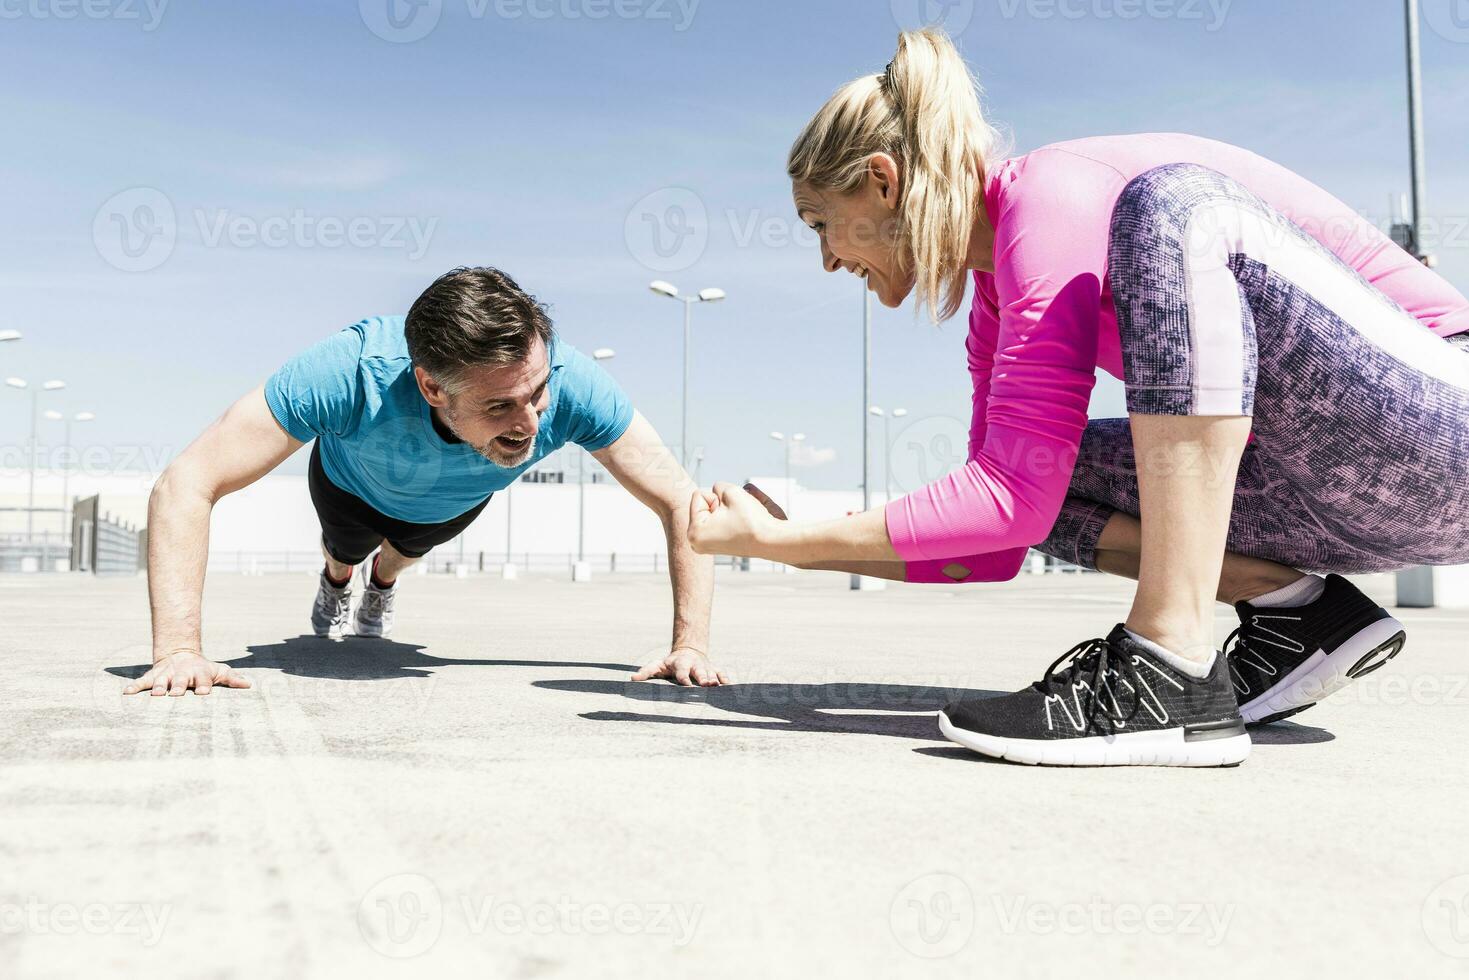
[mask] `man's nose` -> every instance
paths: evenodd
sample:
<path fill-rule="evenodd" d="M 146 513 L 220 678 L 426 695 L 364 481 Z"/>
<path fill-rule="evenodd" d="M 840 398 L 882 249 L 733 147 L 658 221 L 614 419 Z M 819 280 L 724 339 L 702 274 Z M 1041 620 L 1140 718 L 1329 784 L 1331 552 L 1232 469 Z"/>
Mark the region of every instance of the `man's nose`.
<path fill-rule="evenodd" d="M 527 406 L 516 419 L 515 430 L 524 435 L 533 435 L 537 433 L 540 415 L 534 406 Z"/>

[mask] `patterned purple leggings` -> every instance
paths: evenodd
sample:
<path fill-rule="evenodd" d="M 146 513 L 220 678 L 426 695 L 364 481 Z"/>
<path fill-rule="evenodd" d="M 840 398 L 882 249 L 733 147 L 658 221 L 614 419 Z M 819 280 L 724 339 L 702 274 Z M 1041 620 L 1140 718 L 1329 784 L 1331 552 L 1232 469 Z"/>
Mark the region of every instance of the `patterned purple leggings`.
<path fill-rule="evenodd" d="M 1143 414 L 1253 416 L 1253 441 L 1246 447 L 1239 469 L 1227 542 L 1230 551 L 1311 571 L 1374 572 L 1415 565 L 1469 563 L 1469 335 L 1440 339 L 1277 211 L 1228 177 L 1195 165 L 1178 164 L 1152 170 L 1128 184 L 1113 213 L 1108 273 L 1121 335 L 1128 412 Z M 1129 420 L 1095 419 L 1087 427 L 1065 505 L 1040 551 L 1094 569 L 1097 540 L 1113 511 L 1139 516 L 1138 486 Z"/>

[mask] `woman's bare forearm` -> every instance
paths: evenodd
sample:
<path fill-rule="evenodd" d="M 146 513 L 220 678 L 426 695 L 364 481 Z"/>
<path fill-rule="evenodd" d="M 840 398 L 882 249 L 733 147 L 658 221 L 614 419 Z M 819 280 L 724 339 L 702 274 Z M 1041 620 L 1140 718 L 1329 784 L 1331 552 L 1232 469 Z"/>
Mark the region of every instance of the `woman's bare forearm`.
<path fill-rule="evenodd" d="M 796 566 L 805 570 L 828 571 L 841 572 L 894 581 L 907 581 L 906 563 L 902 561 L 851 561 L 829 560 L 810 563 L 803 563 Z"/>
<path fill-rule="evenodd" d="M 759 543 L 760 557 L 798 566 L 809 565 L 831 568 L 838 562 L 902 563 L 888 536 L 884 512 L 879 508 L 848 517 L 818 522 L 780 522 L 767 529 L 764 539 Z"/>

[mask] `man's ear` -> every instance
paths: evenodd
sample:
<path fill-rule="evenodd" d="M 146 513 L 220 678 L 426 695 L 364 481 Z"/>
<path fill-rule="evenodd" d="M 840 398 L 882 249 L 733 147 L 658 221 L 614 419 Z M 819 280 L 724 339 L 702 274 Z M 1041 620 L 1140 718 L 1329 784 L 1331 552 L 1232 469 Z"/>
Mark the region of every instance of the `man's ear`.
<path fill-rule="evenodd" d="M 424 398 L 432 407 L 441 409 L 447 407 L 449 402 L 448 395 L 440 384 L 423 368 L 415 365 L 414 370 L 414 375 L 420 391 Z"/>

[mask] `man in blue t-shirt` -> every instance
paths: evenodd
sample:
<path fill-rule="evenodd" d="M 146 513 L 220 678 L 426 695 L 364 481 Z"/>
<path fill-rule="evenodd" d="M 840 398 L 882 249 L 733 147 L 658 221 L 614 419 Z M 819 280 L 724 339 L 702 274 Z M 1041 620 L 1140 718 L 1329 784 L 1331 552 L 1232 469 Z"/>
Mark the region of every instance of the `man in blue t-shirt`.
<path fill-rule="evenodd" d="M 214 501 L 257 480 L 314 439 L 309 472 L 310 495 L 320 520 L 325 561 L 311 618 L 317 636 L 359 635 L 385 637 L 391 632 L 398 577 L 429 550 L 458 536 L 483 510 L 494 491 L 508 487 L 536 462 L 570 442 L 590 451 L 620 483 L 659 516 L 665 528 L 675 605 L 672 650 L 633 675 L 635 680 L 664 677 L 682 684 L 717 685 L 726 680 L 707 658 L 713 563 L 690 550 L 686 534 L 694 483 L 612 378 L 597 363 L 557 338 L 544 307 L 502 272 L 489 268 L 460 268 L 441 277 L 416 300 L 406 317 L 375 317 L 361 321 L 301 353 L 227 411 L 169 466 L 154 489 L 149 506 L 149 580 L 154 632 L 152 668 L 126 690 L 160 694 L 209 693 L 213 686 L 249 687 L 236 672 L 202 654 L 200 617 L 210 515 Z M 360 564 L 364 591 L 354 616 L 351 611 L 351 578 Z"/>

